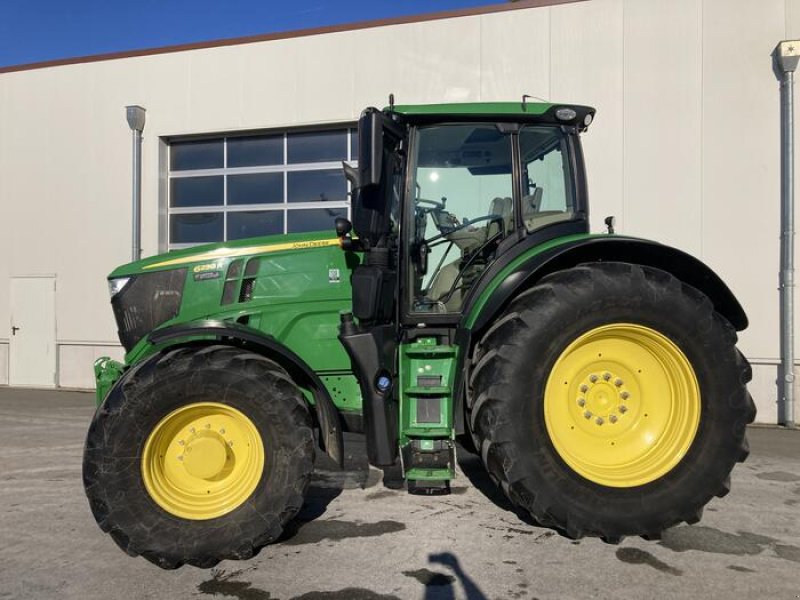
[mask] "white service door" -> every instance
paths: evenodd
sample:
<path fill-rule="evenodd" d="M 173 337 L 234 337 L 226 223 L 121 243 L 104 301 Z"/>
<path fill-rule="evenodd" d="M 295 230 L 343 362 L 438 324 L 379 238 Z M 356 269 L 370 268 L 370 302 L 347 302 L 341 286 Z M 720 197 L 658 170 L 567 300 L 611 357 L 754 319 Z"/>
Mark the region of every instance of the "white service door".
<path fill-rule="evenodd" d="M 12 277 L 11 282 L 10 312 L 11 318 L 9 333 L 10 344 L 9 351 L 9 385 L 15 386 L 55 387 L 56 374 L 56 332 L 55 309 L 55 277 Z"/>

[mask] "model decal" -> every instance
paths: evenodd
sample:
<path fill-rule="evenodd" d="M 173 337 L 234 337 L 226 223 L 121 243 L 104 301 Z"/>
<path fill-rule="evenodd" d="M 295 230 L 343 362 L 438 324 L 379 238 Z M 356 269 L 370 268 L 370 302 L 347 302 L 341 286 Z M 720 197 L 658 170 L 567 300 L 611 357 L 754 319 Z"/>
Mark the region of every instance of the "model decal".
<path fill-rule="evenodd" d="M 212 263 L 197 265 L 192 269 L 193 273 L 201 273 L 211 271 L 219 270 L 223 268 L 223 262 L 218 262 L 220 263 L 214 262 L 216 263 Z"/>

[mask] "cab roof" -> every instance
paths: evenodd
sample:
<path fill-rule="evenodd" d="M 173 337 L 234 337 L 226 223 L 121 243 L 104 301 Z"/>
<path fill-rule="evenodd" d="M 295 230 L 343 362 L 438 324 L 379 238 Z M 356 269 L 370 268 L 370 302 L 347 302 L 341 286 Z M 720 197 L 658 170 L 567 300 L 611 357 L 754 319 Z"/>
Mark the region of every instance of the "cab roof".
<path fill-rule="evenodd" d="M 489 102 L 426 104 L 412 105 L 396 105 L 392 108 L 387 106 L 383 111 L 397 113 L 413 121 L 423 121 L 471 118 L 489 119 L 494 118 L 521 121 L 549 122 L 567 125 L 577 125 L 581 128 L 588 126 L 586 119 L 587 115 L 591 115 L 589 122 L 594 118 L 595 109 L 589 106 L 570 104 L 535 102 L 521 102 Z M 575 116 L 571 118 L 561 118 L 556 114 L 562 109 L 569 109 L 575 112 Z"/>

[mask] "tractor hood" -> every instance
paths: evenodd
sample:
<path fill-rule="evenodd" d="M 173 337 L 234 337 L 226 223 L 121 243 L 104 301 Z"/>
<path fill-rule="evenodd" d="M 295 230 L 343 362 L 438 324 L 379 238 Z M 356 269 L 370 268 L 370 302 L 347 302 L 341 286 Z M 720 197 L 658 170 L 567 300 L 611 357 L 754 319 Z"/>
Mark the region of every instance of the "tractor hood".
<path fill-rule="evenodd" d="M 129 353 L 153 331 L 161 327 L 203 319 L 226 320 L 244 322 L 249 320 L 251 315 L 261 315 L 267 310 L 289 305 L 298 310 L 307 303 L 330 301 L 345 305 L 350 301 L 348 266 L 345 255 L 339 248 L 339 239 L 326 232 L 270 236 L 218 244 L 207 245 L 166 253 L 121 266 L 108 276 L 109 289 L 121 343 Z M 303 310 L 312 310 L 311 304 Z"/>

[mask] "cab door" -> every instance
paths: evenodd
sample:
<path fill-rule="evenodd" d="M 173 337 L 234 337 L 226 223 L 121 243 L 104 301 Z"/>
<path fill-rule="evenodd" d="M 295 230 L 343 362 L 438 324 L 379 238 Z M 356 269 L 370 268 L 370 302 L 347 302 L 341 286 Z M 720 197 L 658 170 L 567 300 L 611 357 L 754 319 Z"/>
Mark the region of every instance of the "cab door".
<path fill-rule="evenodd" d="M 412 139 L 411 180 L 408 190 L 407 217 L 404 239 L 408 254 L 405 297 L 408 319 L 439 322 L 457 319 L 469 290 L 495 257 L 500 244 L 517 230 L 517 200 L 519 193 L 519 179 L 515 177 L 513 128 L 484 122 L 441 124 L 417 128 Z"/>

